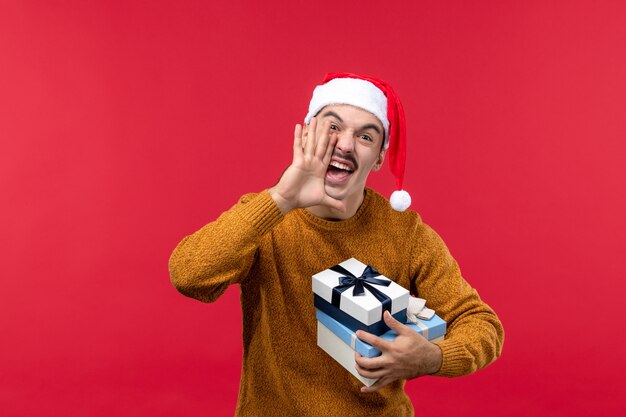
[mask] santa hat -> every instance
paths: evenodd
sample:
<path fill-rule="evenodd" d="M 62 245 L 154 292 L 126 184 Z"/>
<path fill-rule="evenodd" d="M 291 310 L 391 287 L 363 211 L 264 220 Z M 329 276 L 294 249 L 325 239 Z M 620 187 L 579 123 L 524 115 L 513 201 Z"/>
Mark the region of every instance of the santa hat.
<path fill-rule="evenodd" d="M 336 104 L 348 104 L 370 112 L 380 120 L 385 130 L 384 144 L 391 171 L 395 178 L 397 190 L 393 192 L 390 198 L 391 206 L 398 211 L 405 211 L 411 203 L 411 196 L 402 189 L 403 183 L 406 158 L 406 129 L 404 112 L 401 102 L 392 87 L 385 81 L 372 77 L 346 73 L 328 73 L 324 79 L 322 85 L 317 86 L 314 91 L 305 120 L 307 124 L 324 106 Z"/>

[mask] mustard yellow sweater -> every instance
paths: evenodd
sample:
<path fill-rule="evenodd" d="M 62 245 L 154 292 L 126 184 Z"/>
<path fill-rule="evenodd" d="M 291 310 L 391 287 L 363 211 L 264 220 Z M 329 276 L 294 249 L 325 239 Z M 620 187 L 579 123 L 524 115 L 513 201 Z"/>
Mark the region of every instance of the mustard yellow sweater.
<path fill-rule="evenodd" d="M 216 220 L 181 241 L 171 256 L 169 265 L 172 282 L 181 293 L 205 302 L 214 302 L 232 284 L 240 284 L 243 315 L 243 365 L 236 416 L 413 416 L 413 408 L 403 389 L 405 383 L 398 381 L 374 393 L 364 394 L 359 391 L 362 384 L 316 345 L 316 320 L 311 280 L 313 274 L 352 257 L 370 265 L 417 296 L 427 300 L 427 306 L 435 310 L 448 324 L 448 335 L 439 345 L 443 353 L 443 364 L 437 375 L 452 377 L 470 373 L 489 364 L 500 354 L 504 337 L 502 325 L 495 314 L 462 277 L 457 265 L 439 236 L 413 211 L 395 212 L 384 197 L 367 188 L 364 202 L 352 219 L 341 221 L 325 221 L 302 209 L 282 215 L 267 191 L 243 196 L 239 202 Z"/>

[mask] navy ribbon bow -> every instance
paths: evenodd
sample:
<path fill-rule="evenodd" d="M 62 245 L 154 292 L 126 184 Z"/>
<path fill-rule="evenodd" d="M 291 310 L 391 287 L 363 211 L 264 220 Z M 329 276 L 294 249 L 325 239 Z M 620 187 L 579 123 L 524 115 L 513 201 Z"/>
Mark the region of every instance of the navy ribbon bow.
<path fill-rule="evenodd" d="M 353 286 L 353 296 L 358 296 L 366 294 L 364 290 L 366 288 L 382 303 L 383 311 L 391 311 L 391 299 L 385 294 L 370 284 L 376 285 L 389 286 L 391 281 L 374 278 L 382 275 L 369 264 L 365 269 L 359 278 L 346 269 L 339 265 L 336 265 L 330 268 L 330 269 L 343 275 L 339 277 L 339 285 L 333 288 L 331 304 L 339 309 L 340 304 L 341 294 Z"/>

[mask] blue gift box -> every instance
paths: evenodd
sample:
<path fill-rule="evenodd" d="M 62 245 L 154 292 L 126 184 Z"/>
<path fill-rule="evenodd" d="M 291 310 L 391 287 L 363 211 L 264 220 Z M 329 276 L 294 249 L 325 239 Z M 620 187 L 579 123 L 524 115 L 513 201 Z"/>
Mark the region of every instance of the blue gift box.
<path fill-rule="evenodd" d="M 316 314 L 317 320 L 325 326 L 342 340 L 346 344 L 363 356 L 371 358 L 381 355 L 381 351 L 366 343 L 360 340 L 356 336 L 356 331 L 351 329 L 324 312 L 320 309 L 316 309 Z M 446 332 L 446 322 L 436 315 L 429 320 L 424 320 L 418 319 L 420 324 L 406 323 L 406 325 L 429 340 L 433 340 L 443 337 Z M 389 330 L 378 337 L 391 341 L 395 340 L 397 334 L 394 330 Z"/>

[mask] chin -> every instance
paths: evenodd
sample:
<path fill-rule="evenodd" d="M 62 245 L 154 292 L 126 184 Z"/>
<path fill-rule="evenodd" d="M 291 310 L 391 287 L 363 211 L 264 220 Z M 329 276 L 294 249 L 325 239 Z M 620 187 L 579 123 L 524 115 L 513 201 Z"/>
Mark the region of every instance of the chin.
<path fill-rule="evenodd" d="M 353 185 L 346 184 L 338 185 L 331 185 L 325 184 L 325 190 L 328 195 L 333 198 L 340 201 L 349 199 L 351 195 L 363 193 L 365 187 L 357 187 Z"/>
<path fill-rule="evenodd" d="M 341 200 L 340 201 L 345 199 L 345 194 L 343 193 L 339 193 L 333 190 L 328 190 L 327 188 L 326 193 L 326 194 L 334 199 L 339 200 Z"/>
<path fill-rule="evenodd" d="M 330 185 L 326 184 L 325 187 L 326 194 L 333 198 L 338 200 L 342 200 L 346 198 L 347 192 L 345 188 L 345 185 L 340 186 L 338 185 Z"/>

